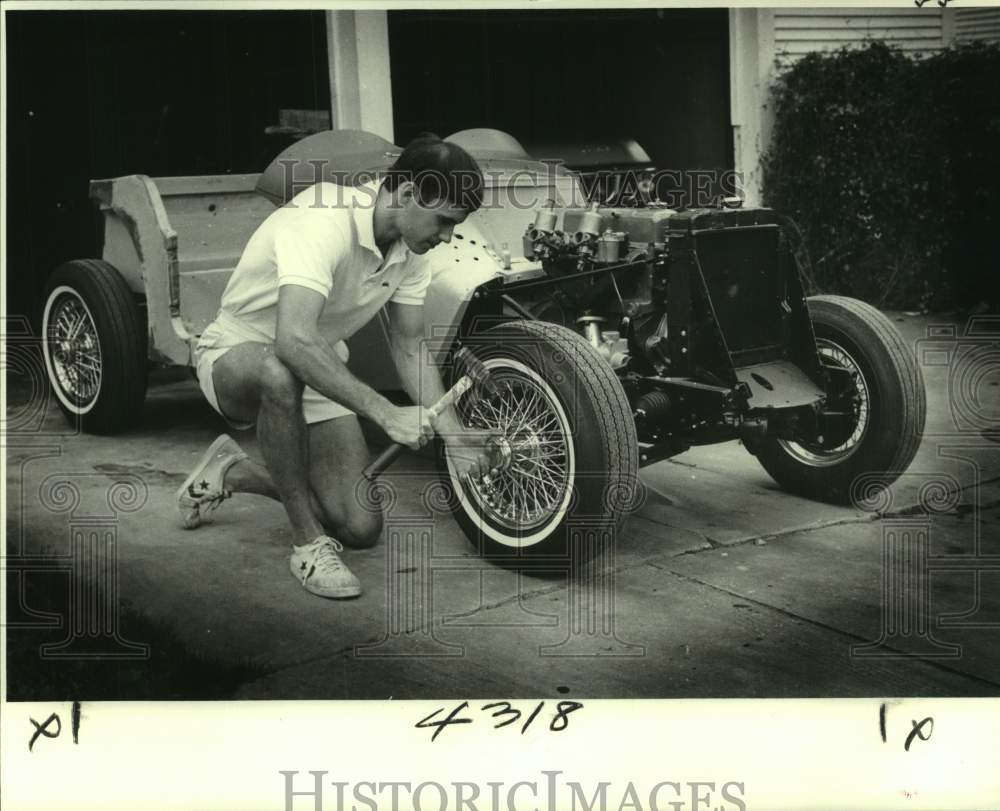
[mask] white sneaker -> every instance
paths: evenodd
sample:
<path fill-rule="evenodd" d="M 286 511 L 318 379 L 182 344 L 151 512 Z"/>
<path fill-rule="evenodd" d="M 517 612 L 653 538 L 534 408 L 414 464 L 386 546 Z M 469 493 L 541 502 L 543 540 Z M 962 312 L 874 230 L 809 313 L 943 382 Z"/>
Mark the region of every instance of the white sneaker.
<path fill-rule="evenodd" d="M 182 525 L 186 529 L 193 529 L 210 520 L 211 515 L 225 499 L 231 497 L 232 493 L 224 488 L 224 480 L 226 472 L 233 464 L 249 457 L 229 435 L 223 433 L 210 446 L 176 494 Z"/>
<path fill-rule="evenodd" d="M 290 571 L 309 592 L 320 596 L 332 598 L 347 598 L 359 596 L 362 592 L 360 581 L 350 571 L 337 554 L 343 551 L 343 546 L 337 541 L 327 536 L 320 536 L 310 544 L 292 547 L 292 553 L 289 561 Z"/>

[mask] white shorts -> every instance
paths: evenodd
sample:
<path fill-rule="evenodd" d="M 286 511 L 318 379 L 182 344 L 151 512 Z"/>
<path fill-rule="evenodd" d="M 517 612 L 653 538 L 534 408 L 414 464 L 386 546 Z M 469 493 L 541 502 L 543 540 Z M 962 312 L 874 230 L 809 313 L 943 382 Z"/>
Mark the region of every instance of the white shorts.
<path fill-rule="evenodd" d="M 220 408 L 213 381 L 213 368 L 216 361 L 231 349 L 240 344 L 248 342 L 246 337 L 224 331 L 216 322 L 212 322 L 206 329 L 200 338 L 195 351 L 196 372 L 200 387 L 210 405 L 236 430 L 245 430 L 253 427 L 254 422 L 239 422 L 230 419 Z M 307 424 L 313 424 L 336 418 L 353 414 L 352 410 L 324 396 L 307 385 L 303 390 L 302 403 L 303 415 Z M 341 342 L 335 347 L 340 355 L 346 363 L 347 347 Z"/>

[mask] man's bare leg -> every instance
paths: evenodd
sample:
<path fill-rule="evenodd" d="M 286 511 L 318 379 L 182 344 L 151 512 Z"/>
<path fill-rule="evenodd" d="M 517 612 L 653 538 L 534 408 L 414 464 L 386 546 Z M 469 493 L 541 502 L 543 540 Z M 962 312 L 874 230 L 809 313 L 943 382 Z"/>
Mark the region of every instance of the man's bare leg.
<path fill-rule="evenodd" d="M 357 486 L 363 481 L 363 470 L 371 458 L 357 416 L 351 414 L 309 425 L 309 477 L 312 490 L 320 506 L 319 514 L 327 525 L 333 527 L 337 538 L 346 545 L 357 548 L 372 547 L 377 541 L 382 531 L 382 514 L 372 504 L 364 503 Z"/>
<path fill-rule="evenodd" d="M 243 459 L 233 464 L 227 471 L 225 475 L 225 488 L 233 493 L 238 493 L 259 495 L 281 502 L 281 495 L 273 482 L 266 466 L 251 459 Z M 322 522 L 324 517 L 322 508 L 314 493 L 310 487 L 310 504 L 315 515 L 319 516 Z"/>
<path fill-rule="evenodd" d="M 265 459 L 267 476 L 257 467 L 246 465 L 236 476 L 252 477 L 254 489 L 269 495 L 271 490 L 276 490 L 291 523 L 293 534 L 289 570 L 304 588 L 313 594 L 333 598 L 358 597 L 362 592 L 361 583 L 350 571 L 337 554 L 344 548 L 340 542 L 326 534 L 310 488 L 308 432 L 302 411 L 303 385 L 275 355 L 271 346 L 257 343 L 247 343 L 233 348 L 216 361 L 213 368 L 213 381 L 220 409 L 232 420 L 256 420 L 260 447 Z"/>
<path fill-rule="evenodd" d="M 250 458 L 234 463 L 225 474 L 225 484 L 227 489 L 234 493 L 256 494 L 280 501 L 281 497 L 273 483 L 266 467 Z M 319 505 L 313 503 L 314 508 Z"/>
<path fill-rule="evenodd" d="M 221 410 L 233 420 L 256 420 L 258 437 L 272 489 L 276 491 L 284 506 L 293 530 L 293 544 L 308 544 L 325 533 L 311 499 L 308 471 L 308 435 L 301 408 L 302 383 L 275 357 L 271 345 L 247 343 L 235 347 L 216 361 L 213 370 L 213 381 Z M 243 484 L 254 488 L 251 492 L 268 491 L 261 494 L 272 495 L 260 471 L 241 461 L 233 466 L 234 481 L 227 476 L 227 484 L 232 490 L 242 474 L 248 479 Z"/>
<path fill-rule="evenodd" d="M 369 462 L 370 456 L 356 415 L 345 416 L 307 426 L 310 447 L 309 458 L 310 505 L 326 529 L 347 546 L 364 549 L 375 544 L 381 532 L 381 514 L 358 502 L 357 483 L 361 480 L 363 467 Z M 249 458 L 234 463 L 225 473 L 225 486 L 230 492 L 259 495 L 280 501 L 281 497 L 266 467 Z"/>
<path fill-rule="evenodd" d="M 362 476 L 362 470 L 371 458 L 356 415 L 345 416 L 307 426 L 309 497 L 312 512 L 324 527 L 347 546 L 364 549 L 375 544 L 381 532 L 382 515 L 359 503 L 356 487 Z M 282 497 L 267 467 L 250 459 L 243 459 L 230 466 L 225 475 L 225 487 L 229 492 L 255 494 L 282 501 Z M 217 362 L 214 382 L 219 383 L 218 371 L 219 363 L 236 351 L 256 354 L 256 350 L 247 350 L 237 347 Z M 223 366 L 221 383 L 230 391 L 231 385 L 226 378 L 234 369 Z M 255 362 L 251 358 L 233 358 L 234 363 Z M 254 347 L 265 347 L 259 344 L 249 344 Z"/>

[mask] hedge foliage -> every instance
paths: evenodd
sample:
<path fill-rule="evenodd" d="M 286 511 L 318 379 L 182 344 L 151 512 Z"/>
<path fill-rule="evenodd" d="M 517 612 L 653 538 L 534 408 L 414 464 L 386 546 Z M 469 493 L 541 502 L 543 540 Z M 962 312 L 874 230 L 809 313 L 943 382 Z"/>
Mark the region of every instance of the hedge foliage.
<path fill-rule="evenodd" d="M 979 44 L 955 47 L 922 59 L 911 58 L 884 43 L 873 42 L 861 49 L 809 54 L 783 73 L 772 88 L 775 121 L 771 146 L 763 158 L 765 202 L 798 223 L 811 259 L 811 283 L 815 291 L 837 292 L 862 298 L 879 307 L 935 310 L 970 307 L 991 297 L 1000 271 L 1000 46 Z"/>

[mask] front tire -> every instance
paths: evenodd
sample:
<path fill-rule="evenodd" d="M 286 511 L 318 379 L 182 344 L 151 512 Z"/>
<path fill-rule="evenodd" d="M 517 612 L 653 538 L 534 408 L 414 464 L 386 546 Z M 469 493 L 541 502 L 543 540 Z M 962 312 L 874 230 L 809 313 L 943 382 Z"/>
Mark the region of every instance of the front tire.
<path fill-rule="evenodd" d="M 110 434 L 132 427 L 140 421 L 146 390 L 146 339 L 144 319 L 127 284 L 113 266 L 100 260 L 73 260 L 57 268 L 48 281 L 42 318 L 43 352 L 48 379 L 58 403 L 69 423 L 89 433 Z"/>
<path fill-rule="evenodd" d="M 613 370 L 593 346 L 576 333 L 564 327 L 536 321 L 511 321 L 485 331 L 466 342 L 472 352 L 486 367 L 498 390 L 491 398 L 468 392 L 458 404 L 464 423 L 499 435 L 509 453 L 505 468 L 490 482 L 459 482 L 445 453 L 439 454 L 439 470 L 450 494 L 453 513 L 462 530 L 483 556 L 498 562 L 581 562 L 601 553 L 615 542 L 638 492 L 638 449 L 630 404 Z"/>
<path fill-rule="evenodd" d="M 755 453 L 763 467 L 784 488 L 810 498 L 838 503 L 850 503 L 852 484 L 862 475 L 876 473 L 884 485 L 890 484 L 909 466 L 919 446 L 925 422 L 926 399 L 922 375 L 908 347 L 889 319 L 873 307 L 858 300 L 839 296 L 814 296 L 807 301 L 819 351 L 826 362 L 840 365 L 855 373 L 856 409 L 852 433 L 834 449 L 820 444 L 767 438 Z"/>

